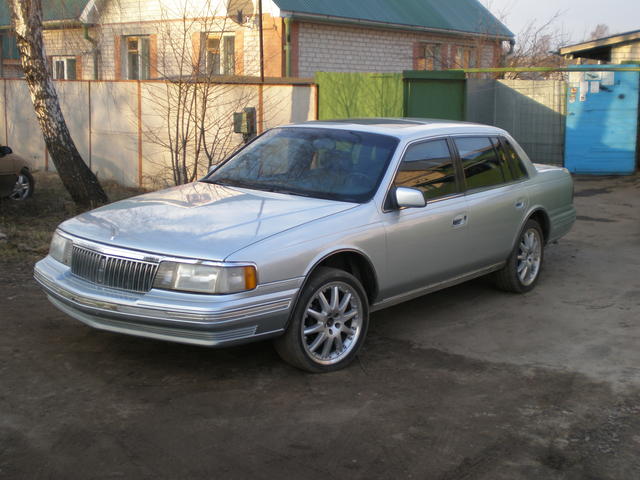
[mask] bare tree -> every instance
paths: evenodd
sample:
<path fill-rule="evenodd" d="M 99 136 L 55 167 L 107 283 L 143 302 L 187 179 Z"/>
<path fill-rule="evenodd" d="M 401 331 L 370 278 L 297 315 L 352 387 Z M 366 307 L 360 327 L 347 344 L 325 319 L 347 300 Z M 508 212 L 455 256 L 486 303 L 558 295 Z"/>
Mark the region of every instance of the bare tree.
<path fill-rule="evenodd" d="M 46 146 L 62 181 L 75 203 L 82 206 L 92 206 L 107 202 L 108 198 L 96 177 L 86 165 L 78 151 L 68 129 L 58 101 L 58 96 L 45 59 L 42 31 L 42 0 L 10 0 L 12 20 L 25 77 L 38 121 L 40 125 Z"/>
<path fill-rule="evenodd" d="M 594 40 L 606 37 L 610 35 L 610 30 L 607 24 L 598 24 L 594 29 L 589 35 L 589 40 Z"/>
<path fill-rule="evenodd" d="M 542 23 L 532 19 L 517 36 L 517 42 L 513 51 L 506 59 L 505 67 L 521 68 L 534 67 L 560 68 L 566 65 L 566 60 L 555 53 L 559 50 L 560 46 L 568 42 L 568 37 L 557 24 L 562 12 L 558 12 Z M 552 79 L 559 75 L 554 72 L 538 72 L 534 73 L 522 72 L 511 72 L 505 76 L 511 79 L 531 78 L 531 77 Z"/>
<path fill-rule="evenodd" d="M 181 5 L 182 11 L 163 11 L 164 16 L 174 18 L 179 15 L 179 21 L 163 21 L 158 23 L 158 47 L 157 74 L 164 81 L 149 85 L 145 90 L 145 100 L 150 103 L 157 116 L 161 118 L 160 127 L 145 132 L 147 139 L 169 154 L 171 182 L 177 185 L 193 181 L 201 175 L 212 165 L 217 163 L 237 146 L 238 138 L 233 132 L 233 114 L 252 104 L 257 98 L 256 86 L 243 86 L 243 79 L 236 76 L 237 62 L 243 61 L 248 52 L 244 51 L 240 57 L 232 46 L 234 41 L 233 33 L 240 28 L 249 31 L 256 21 L 251 11 L 243 11 L 248 14 L 232 20 L 216 11 L 220 3 L 209 0 L 200 4 L 200 10 L 194 13 L 192 4 L 188 2 Z"/>

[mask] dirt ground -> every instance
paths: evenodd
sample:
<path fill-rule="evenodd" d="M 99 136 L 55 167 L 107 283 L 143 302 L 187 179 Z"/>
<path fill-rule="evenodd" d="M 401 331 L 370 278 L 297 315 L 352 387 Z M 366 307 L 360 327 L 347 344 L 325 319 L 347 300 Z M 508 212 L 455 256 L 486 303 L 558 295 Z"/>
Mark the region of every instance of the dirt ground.
<path fill-rule="evenodd" d="M 319 479 L 554 479 L 640 479 L 640 176 L 622 178 L 578 179 L 576 202 L 580 217 L 571 234 L 546 250 L 546 265 L 538 288 L 524 297 L 496 292 L 487 279 L 480 279 L 374 314 L 368 341 L 357 362 L 344 371 L 326 375 L 307 375 L 280 362 L 269 342 L 224 350 L 212 350 L 128 337 L 90 329 L 52 308 L 31 278 L 30 254 L 3 254 L 0 267 L 0 479 L 132 478 Z"/>

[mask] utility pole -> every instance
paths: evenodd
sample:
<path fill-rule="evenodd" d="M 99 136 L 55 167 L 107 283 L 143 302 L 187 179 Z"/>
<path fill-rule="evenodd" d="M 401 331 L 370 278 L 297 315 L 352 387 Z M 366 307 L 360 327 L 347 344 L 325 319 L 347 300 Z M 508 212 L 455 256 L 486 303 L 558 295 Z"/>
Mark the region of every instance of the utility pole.
<path fill-rule="evenodd" d="M 260 60 L 260 73 L 261 83 L 264 83 L 265 79 L 264 70 L 264 56 L 263 33 L 263 8 L 262 0 L 258 0 L 259 18 L 259 38 Z"/>

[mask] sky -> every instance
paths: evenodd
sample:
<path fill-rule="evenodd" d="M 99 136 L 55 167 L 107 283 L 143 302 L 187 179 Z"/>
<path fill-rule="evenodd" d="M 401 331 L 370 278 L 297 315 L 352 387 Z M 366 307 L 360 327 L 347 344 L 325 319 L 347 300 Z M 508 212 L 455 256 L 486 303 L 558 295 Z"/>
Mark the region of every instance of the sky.
<path fill-rule="evenodd" d="M 530 22 L 534 20 L 538 23 L 544 23 L 553 17 L 556 12 L 560 12 L 560 16 L 556 23 L 558 29 L 562 29 L 570 41 L 579 42 L 586 38 L 594 29 L 596 25 L 600 23 L 608 25 L 611 34 L 640 29 L 640 1 L 636 0 L 488 0 L 480 1 L 502 20 L 502 13 L 506 15 L 503 21 L 509 29 L 517 35 Z"/>

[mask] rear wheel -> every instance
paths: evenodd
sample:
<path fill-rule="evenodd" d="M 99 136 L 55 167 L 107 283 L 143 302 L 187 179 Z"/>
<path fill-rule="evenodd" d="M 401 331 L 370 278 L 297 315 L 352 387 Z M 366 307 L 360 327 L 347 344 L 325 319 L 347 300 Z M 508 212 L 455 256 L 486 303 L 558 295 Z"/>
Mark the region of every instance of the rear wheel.
<path fill-rule="evenodd" d="M 320 268 L 311 278 L 301 294 L 293 313 L 287 330 L 283 336 L 275 340 L 275 347 L 281 357 L 294 366 L 312 373 L 320 373 L 338 370 L 343 368 L 353 361 L 365 339 L 368 327 L 368 306 L 366 293 L 357 278 L 350 274 L 341 270 L 330 268 Z"/>
<path fill-rule="evenodd" d="M 19 175 L 12 192 L 9 196 L 10 199 L 19 201 L 24 200 L 32 196 L 35 182 L 31 174 L 27 170 L 23 170 Z"/>
<path fill-rule="evenodd" d="M 544 237 L 540 225 L 534 220 L 531 219 L 527 221 L 520 234 L 519 239 L 506 264 L 503 269 L 495 273 L 496 283 L 499 288 L 506 291 L 518 293 L 525 293 L 533 289 L 538 281 L 543 261 L 544 251 Z"/>

